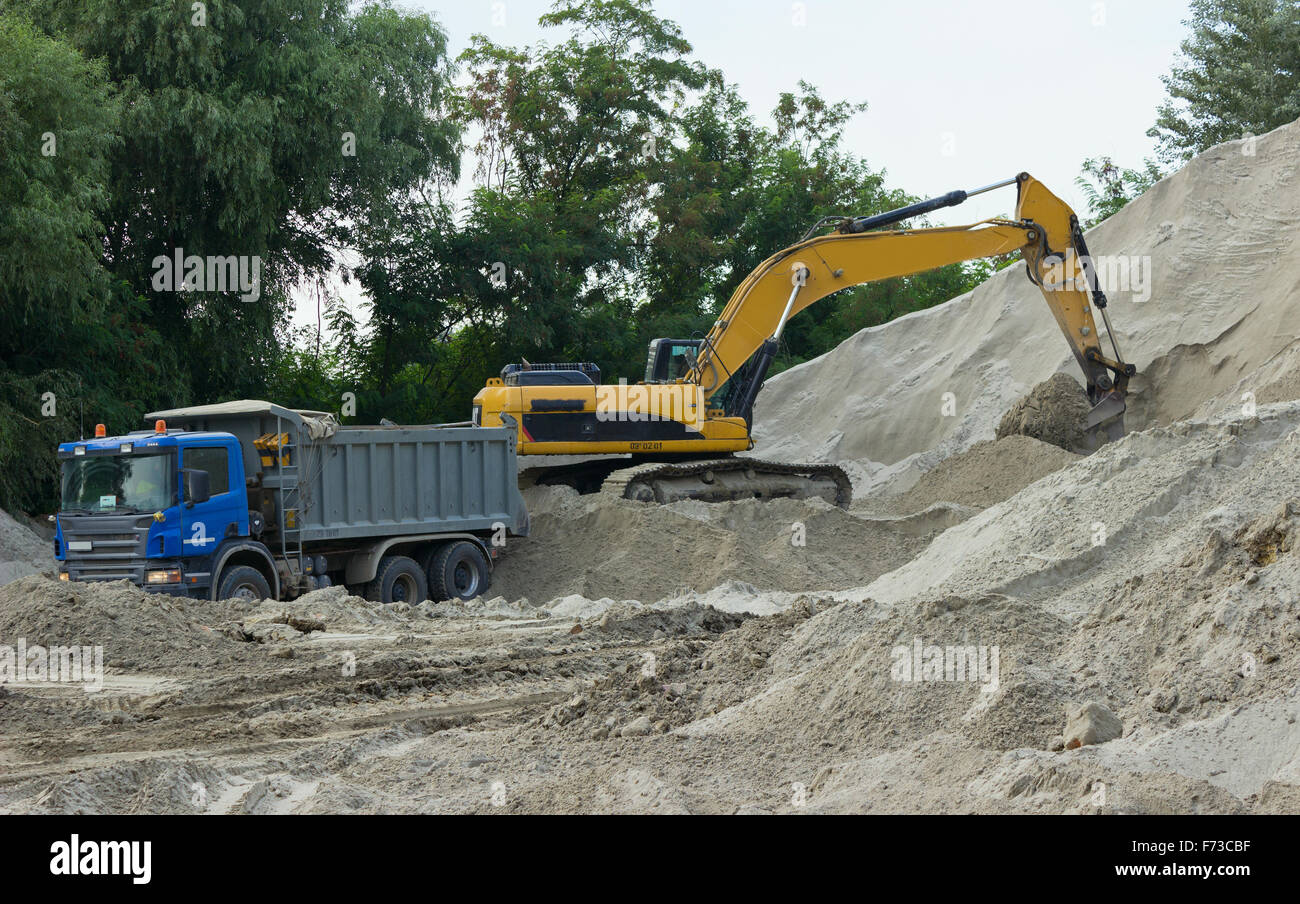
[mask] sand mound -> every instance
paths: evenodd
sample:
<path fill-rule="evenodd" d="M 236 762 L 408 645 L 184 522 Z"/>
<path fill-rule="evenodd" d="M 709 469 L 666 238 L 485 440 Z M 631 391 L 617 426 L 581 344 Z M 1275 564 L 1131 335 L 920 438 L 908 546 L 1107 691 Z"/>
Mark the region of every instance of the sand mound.
<path fill-rule="evenodd" d="M 951 456 L 920 477 L 911 489 L 882 503 L 872 499 L 864 500 L 864 504 L 899 513 L 919 512 L 937 504 L 950 503 L 974 509 L 982 509 L 1001 502 L 1043 477 L 1069 465 L 1078 455 L 1028 436 L 1012 435 L 996 440 L 977 443 L 964 452 Z"/>
<path fill-rule="evenodd" d="M 526 597 L 537 602 L 575 594 L 594 601 L 603 597 L 651 602 L 688 591 L 707 591 L 728 581 L 742 581 L 764 590 L 841 589 L 860 585 L 903 563 L 919 552 L 937 527 L 889 518 L 873 518 L 844 511 L 819 500 L 777 500 L 711 504 L 692 501 L 663 506 L 621 500 L 599 494 L 580 496 L 565 487 L 536 487 L 525 491 L 534 526 L 529 537 L 511 541 L 495 572 L 492 591 L 509 599 Z"/>
<path fill-rule="evenodd" d="M 684 728 L 689 735 L 750 735 L 802 744 L 823 740 L 846 749 L 875 751 L 970 745 L 988 751 L 1038 750 L 999 770 L 985 763 L 982 794 L 1008 800 L 1033 787 L 1053 792 L 1053 806 L 1086 793 L 1073 777 L 1073 765 L 1085 761 L 1097 777 L 1134 787 L 1136 777 L 1181 772 L 1178 789 L 1213 786 L 1241 800 L 1279 785 L 1300 785 L 1300 692 L 1300 502 L 1294 489 L 1300 482 L 1300 403 L 1261 408 L 1259 418 L 1194 421 L 1137 433 L 1046 477 L 940 536 L 920 557 L 857 591 L 837 594 L 843 603 L 808 620 L 770 656 L 767 687 L 739 704 Z M 999 648 L 998 686 L 986 690 L 978 681 L 898 681 L 896 651 L 918 641 L 927 645 Z M 1068 707 L 1090 702 L 1104 704 L 1123 720 L 1123 738 L 1078 751 L 1058 750 Z M 878 768 L 858 764 L 862 783 Z"/>
<path fill-rule="evenodd" d="M 266 600 L 251 604 L 233 600 L 221 603 L 231 617 L 238 617 L 244 624 L 291 619 L 321 622 L 327 631 L 367 631 L 379 627 L 406 624 L 412 615 L 423 614 L 419 607 L 399 604 L 389 606 L 351 595 L 345 586 L 332 586 L 307 593 L 292 601 Z"/>
<path fill-rule="evenodd" d="M 1063 373 L 1057 373 L 1037 386 L 1003 415 L 995 434 L 1000 439 L 1015 435 L 1028 436 L 1070 451 L 1082 451 L 1090 406 L 1084 389 L 1078 381 Z"/>
<path fill-rule="evenodd" d="M 41 576 L 29 576 L 0 587 L 0 643 L 14 644 L 22 637 L 29 646 L 84 645 L 104 647 L 104 664 L 112 669 L 143 670 L 160 667 L 203 668 L 239 661 L 245 654 L 240 645 L 221 633 L 222 614 L 213 604 L 142 592 L 125 581 L 91 584 L 62 582 Z"/>
<path fill-rule="evenodd" d="M 1150 292 L 1110 289 L 1111 314 L 1123 352 L 1139 371 L 1130 386 L 1128 425 L 1131 430 L 1240 406 L 1245 393 L 1254 402 L 1293 397 L 1300 386 L 1300 287 L 1295 274 L 1300 271 L 1300 121 L 1259 138 L 1251 157 L 1244 142 L 1231 142 L 1209 150 L 1088 233 L 1093 255 L 1133 257 L 1143 265 Z M 859 487 L 903 469 L 923 471 L 949 455 L 993 437 L 1000 416 L 1032 387 L 1060 371 L 1078 379 L 1076 365 L 1041 295 L 1017 264 L 950 302 L 858 333 L 827 354 L 771 378 L 758 398 L 756 456 L 861 463 L 851 471 Z M 946 393 L 955 405 L 955 414 L 946 413 Z"/>
<path fill-rule="evenodd" d="M 0 509 L 0 586 L 24 576 L 51 570 L 54 564 L 51 545 L 43 540 L 31 529 L 19 523 L 7 513 Z"/>

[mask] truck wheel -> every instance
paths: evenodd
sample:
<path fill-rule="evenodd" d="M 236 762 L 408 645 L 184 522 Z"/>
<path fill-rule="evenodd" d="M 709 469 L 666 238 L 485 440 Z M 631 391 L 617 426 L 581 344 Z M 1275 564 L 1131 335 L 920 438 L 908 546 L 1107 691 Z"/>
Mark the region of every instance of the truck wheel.
<path fill-rule="evenodd" d="M 402 602 L 415 606 L 428 598 L 428 593 L 426 576 L 415 561 L 405 556 L 386 556 L 379 561 L 375 579 L 368 584 L 365 596 L 369 600 L 388 604 Z"/>
<path fill-rule="evenodd" d="M 436 601 L 459 599 L 468 600 L 486 593 L 490 583 L 490 573 L 487 559 L 476 544 L 466 541 L 456 541 L 445 545 L 435 551 L 430 559 L 428 567 L 428 582 L 431 598 Z"/>
<path fill-rule="evenodd" d="M 225 571 L 220 580 L 217 596 L 217 600 L 238 599 L 256 601 L 270 598 L 272 592 L 266 579 L 257 569 L 250 566 L 236 566 Z"/>

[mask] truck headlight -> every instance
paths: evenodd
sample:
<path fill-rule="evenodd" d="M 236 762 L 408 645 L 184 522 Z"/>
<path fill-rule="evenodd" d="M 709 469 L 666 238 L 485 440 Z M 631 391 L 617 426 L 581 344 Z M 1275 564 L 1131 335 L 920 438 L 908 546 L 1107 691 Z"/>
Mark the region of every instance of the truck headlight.
<path fill-rule="evenodd" d="M 181 573 L 180 569 L 166 569 L 164 570 L 155 570 L 147 572 L 146 579 L 148 584 L 160 584 L 181 583 Z"/>
<path fill-rule="evenodd" d="M 59 581 L 69 581 L 70 577 L 68 572 L 59 572 Z"/>

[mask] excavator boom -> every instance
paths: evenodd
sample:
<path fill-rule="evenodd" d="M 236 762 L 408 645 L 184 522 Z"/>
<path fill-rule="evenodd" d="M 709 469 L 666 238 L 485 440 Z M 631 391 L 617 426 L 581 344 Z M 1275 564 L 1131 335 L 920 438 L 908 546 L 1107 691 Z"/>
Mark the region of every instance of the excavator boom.
<path fill-rule="evenodd" d="M 752 423 L 752 405 L 787 319 L 830 294 L 855 285 L 911 275 L 958 262 L 1022 252 L 1031 281 L 1038 285 L 1083 373 L 1095 414 L 1091 427 L 1105 427 L 1109 436 L 1121 435 L 1125 388 L 1134 368 L 1123 363 L 1108 324 L 1114 357 L 1105 355 L 1093 316 L 1093 305 L 1105 315 L 1106 298 L 1096 279 L 1077 218 L 1067 205 L 1026 172 L 1012 179 L 970 193 L 958 192 L 873 217 L 841 220 L 835 232 L 808 238 L 773 255 L 749 274 L 737 289 L 701 345 L 689 381 L 700 384 L 707 402 L 740 372 L 739 400 L 730 409 Z M 866 231 L 961 202 L 973 194 L 1013 183 L 1019 188 L 1015 220 L 988 220 L 968 226 Z M 760 359 L 743 374 L 740 369 L 758 353 Z"/>

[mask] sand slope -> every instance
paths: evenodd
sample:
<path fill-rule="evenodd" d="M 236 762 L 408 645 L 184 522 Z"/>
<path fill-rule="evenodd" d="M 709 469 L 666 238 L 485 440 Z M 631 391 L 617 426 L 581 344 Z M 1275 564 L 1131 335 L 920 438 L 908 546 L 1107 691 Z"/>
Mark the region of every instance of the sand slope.
<path fill-rule="evenodd" d="M 0 509 L 0 585 L 24 576 L 50 570 L 54 567 L 54 562 L 51 545 L 26 526 L 16 521 L 6 512 Z"/>
<path fill-rule="evenodd" d="M 1256 140 L 1253 157 L 1246 142 L 1232 142 L 1209 150 L 1088 234 L 1093 254 L 1150 257 L 1151 298 L 1137 304 L 1134 293 L 1111 290 L 1111 314 L 1124 354 L 1140 371 L 1131 385 L 1128 422 L 1131 430 L 1214 410 L 1253 390 L 1258 401 L 1277 401 L 1300 387 L 1296 340 L 1300 333 L 1300 123 L 1292 123 Z M 1038 289 L 1027 281 L 1023 264 L 1015 264 L 965 296 L 858 333 L 827 354 L 770 379 L 757 400 L 756 456 L 856 463 L 855 483 L 869 485 L 883 464 L 924 471 L 943 458 L 993 436 L 999 416 L 1030 388 L 1060 370 L 1081 377 Z M 956 416 L 942 415 L 944 393 L 955 395 Z"/>
<path fill-rule="evenodd" d="M 1295 542 L 1300 526 L 1300 402 L 1262 408 L 1259 417 L 1188 421 L 1144 431 L 1064 468 L 942 534 L 922 555 L 859 590 L 835 594 L 842 604 L 808 620 L 770 656 L 768 686 L 737 705 L 681 729 L 690 736 L 763 737 L 764 743 L 791 747 L 828 741 L 878 753 L 841 764 L 856 776 L 823 802 L 828 809 L 860 808 L 868 785 L 883 782 L 922 793 L 905 776 L 937 753 L 957 764 L 981 749 L 972 785 L 955 789 L 957 808 L 990 809 L 1038 788 L 1039 801 L 1015 801 L 1019 807 L 1088 808 L 1088 775 L 1112 786 L 1111 808 L 1135 811 L 1190 808 L 1189 799 L 1219 789 L 1227 793 L 1208 809 L 1230 809 L 1280 794 L 1289 800 L 1300 781 L 1300 545 Z M 982 644 L 1000 647 L 1000 686 L 991 694 L 970 683 L 901 684 L 891 676 L 891 650 L 919 636 L 928 644 Z M 1096 747 L 1058 751 L 1067 706 L 1096 701 L 1114 710 L 1124 721 L 1124 737 Z M 904 795 L 882 808 L 907 809 Z"/>

